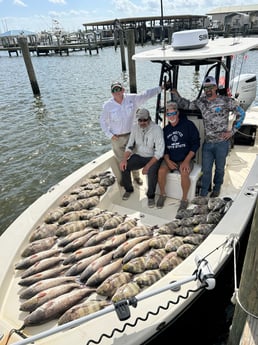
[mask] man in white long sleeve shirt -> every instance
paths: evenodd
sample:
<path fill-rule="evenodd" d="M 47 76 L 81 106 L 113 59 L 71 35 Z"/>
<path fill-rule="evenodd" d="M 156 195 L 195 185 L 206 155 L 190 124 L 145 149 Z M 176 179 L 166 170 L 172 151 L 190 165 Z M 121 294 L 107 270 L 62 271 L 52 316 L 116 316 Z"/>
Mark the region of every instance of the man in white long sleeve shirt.
<path fill-rule="evenodd" d="M 139 94 L 131 94 L 125 93 L 125 90 L 120 82 L 113 82 L 111 88 L 112 98 L 104 103 L 102 112 L 100 118 L 100 124 L 103 131 L 107 137 L 111 139 L 112 148 L 118 163 L 123 159 L 125 148 L 127 144 L 133 123 L 135 123 L 135 115 L 138 108 L 149 99 L 157 95 L 161 92 L 161 87 L 156 87 L 152 89 L 149 89 Z M 142 184 L 138 170 L 133 172 L 134 179 L 138 184 Z"/>
<path fill-rule="evenodd" d="M 122 172 L 122 182 L 125 189 L 125 192 L 123 196 L 123 200 L 127 200 L 132 192 L 134 191 L 131 178 L 131 171 L 137 170 L 142 168 L 142 174 L 148 176 L 148 187 L 147 194 L 149 207 L 155 207 L 155 193 L 157 181 L 158 171 L 164 152 L 165 147 L 164 142 L 163 132 L 160 126 L 151 121 L 150 112 L 146 109 L 139 109 L 136 114 L 136 116 L 138 123 L 133 126 L 125 151 L 123 159 L 120 164 L 120 168 Z"/>

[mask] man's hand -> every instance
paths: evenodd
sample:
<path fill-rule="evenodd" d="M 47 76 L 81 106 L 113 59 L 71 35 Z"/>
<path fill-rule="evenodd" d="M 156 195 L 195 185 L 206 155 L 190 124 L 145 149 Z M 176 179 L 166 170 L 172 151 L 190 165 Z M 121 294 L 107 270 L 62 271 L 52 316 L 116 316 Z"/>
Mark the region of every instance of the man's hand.
<path fill-rule="evenodd" d="M 127 167 L 127 161 L 128 160 L 124 159 L 120 162 L 120 169 L 121 171 L 125 171 Z"/>

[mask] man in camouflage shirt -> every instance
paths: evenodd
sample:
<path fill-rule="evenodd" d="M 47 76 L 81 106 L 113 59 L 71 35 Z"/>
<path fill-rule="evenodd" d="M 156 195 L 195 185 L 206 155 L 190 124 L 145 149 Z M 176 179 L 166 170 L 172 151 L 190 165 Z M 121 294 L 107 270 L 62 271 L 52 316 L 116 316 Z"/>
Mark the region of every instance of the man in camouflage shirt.
<path fill-rule="evenodd" d="M 180 96 L 177 90 L 173 89 L 172 92 L 175 100 L 180 108 L 193 110 L 200 109 L 203 119 L 205 136 L 202 151 L 202 177 L 201 196 L 207 196 L 212 180 L 212 167 L 215 162 L 215 172 L 213 180 L 213 190 L 209 197 L 215 197 L 219 196 L 221 186 L 223 183 L 226 158 L 229 151 L 229 140 L 242 125 L 245 115 L 245 111 L 241 108 L 236 100 L 226 96 L 217 95 L 217 84 L 215 78 L 212 76 L 207 76 L 203 83 L 204 95 L 194 101 L 190 101 Z M 231 111 L 235 115 L 235 120 L 232 127 L 229 124 L 229 115 Z"/>

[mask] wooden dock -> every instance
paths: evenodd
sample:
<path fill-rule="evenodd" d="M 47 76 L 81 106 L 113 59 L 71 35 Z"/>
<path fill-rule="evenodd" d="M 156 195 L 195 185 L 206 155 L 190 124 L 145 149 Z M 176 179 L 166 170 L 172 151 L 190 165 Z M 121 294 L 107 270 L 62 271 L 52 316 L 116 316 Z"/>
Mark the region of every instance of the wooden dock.
<path fill-rule="evenodd" d="M 29 45 L 29 50 L 32 54 L 36 54 L 37 56 L 44 55 L 58 54 L 61 56 L 64 54 L 69 55 L 70 52 L 79 51 L 83 50 L 91 55 L 93 51 L 98 55 L 99 50 L 105 46 L 115 45 L 113 39 L 104 39 L 97 41 L 92 41 L 72 43 L 57 43 L 51 44 L 45 45 L 47 44 L 41 45 L 42 44 Z M 10 57 L 14 54 L 17 56 L 21 55 L 21 49 L 18 43 L 14 45 L 4 46 L 0 46 L 0 51 L 7 51 Z"/>

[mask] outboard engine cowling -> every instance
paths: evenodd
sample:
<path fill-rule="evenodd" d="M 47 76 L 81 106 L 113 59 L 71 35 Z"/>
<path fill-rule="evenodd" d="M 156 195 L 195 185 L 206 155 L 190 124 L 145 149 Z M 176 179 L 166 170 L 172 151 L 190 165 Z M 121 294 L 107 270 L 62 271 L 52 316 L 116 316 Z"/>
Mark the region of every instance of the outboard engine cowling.
<path fill-rule="evenodd" d="M 233 97 L 237 98 L 240 103 L 240 106 L 245 110 L 247 110 L 250 105 L 252 104 L 256 97 L 257 83 L 256 75 L 254 74 L 241 74 L 230 81 L 230 86 L 231 92 Z"/>

